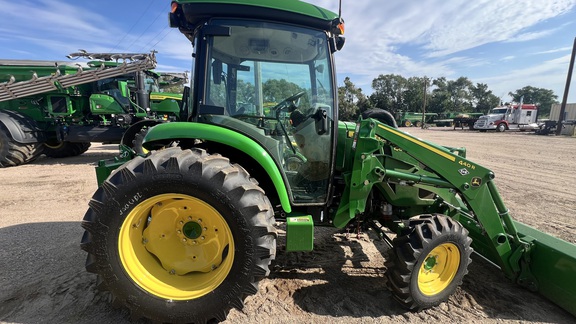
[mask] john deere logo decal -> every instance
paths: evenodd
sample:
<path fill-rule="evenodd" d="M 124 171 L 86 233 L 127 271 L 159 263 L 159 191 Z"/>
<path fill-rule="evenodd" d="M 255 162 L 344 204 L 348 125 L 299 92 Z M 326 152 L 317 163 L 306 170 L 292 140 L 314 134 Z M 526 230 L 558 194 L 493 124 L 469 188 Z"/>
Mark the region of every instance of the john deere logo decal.
<path fill-rule="evenodd" d="M 477 187 L 481 186 L 482 182 L 482 179 L 479 177 L 473 177 L 471 182 L 471 186 L 473 187 Z"/>

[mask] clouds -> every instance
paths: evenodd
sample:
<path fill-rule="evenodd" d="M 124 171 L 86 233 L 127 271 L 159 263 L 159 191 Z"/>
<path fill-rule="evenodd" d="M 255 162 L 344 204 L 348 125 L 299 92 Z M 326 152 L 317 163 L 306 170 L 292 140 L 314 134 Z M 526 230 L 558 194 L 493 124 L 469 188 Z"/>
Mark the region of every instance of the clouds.
<path fill-rule="evenodd" d="M 405 76 L 420 76 L 456 78 L 460 76 L 467 76 L 474 82 L 486 82 L 496 95 L 515 90 L 529 84 L 554 90 L 558 94 L 563 88 L 560 84 L 564 82 L 568 62 L 562 49 L 569 51 L 571 47 L 562 46 L 572 42 L 568 32 L 575 17 L 576 0 L 525 0 L 521 1 L 491 0 L 466 1 L 462 0 L 443 1 L 439 0 L 413 1 L 379 1 L 375 0 L 350 2 L 343 0 L 342 15 L 346 22 L 346 45 L 341 53 L 337 53 L 338 70 L 341 80 L 346 76 L 350 76 L 352 81 L 366 92 L 371 92 L 370 86 L 371 80 L 381 74 L 395 73 Z M 337 12 L 338 2 L 329 0 L 311 1 Z M 529 56 L 536 52 L 546 54 L 546 58 Z"/>
<path fill-rule="evenodd" d="M 496 95 L 515 90 L 529 84 L 554 90 L 558 94 L 562 91 L 572 42 L 576 0 L 483 0 L 471 1 L 457 0 L 395 1 L 368 0 L 356 1 L 342 0 L 342 15 L 346 22 L 346 46 L 336 57 L 340 83 L 347 76 L 367 93 L 371 92 L 371 81 L 381 74 L 395 73 L 406 77 L 419 76 L 456 78 L 465 75 L 474 82 L 486 82 Z M 191 61 L 191 44 L 177 30 L 169 28 L 166 19 L 169 1 L 149 0 L 136 7 L 132 1 L 104 0 L 97 2 L 79 2 L 68 0 L 30 0 L 18 1 L 0 0 L 0 46 L 3 58 L 46 59 L 62 59 L 64 55 L 81 48 L 91 51 L 115 51 L 146 52 L 152 49 L 158 50 L 159 64 L 179 70 L 189 69 Z M 338 12 L 338 0 L 307 0 L 312 3 Z"/>

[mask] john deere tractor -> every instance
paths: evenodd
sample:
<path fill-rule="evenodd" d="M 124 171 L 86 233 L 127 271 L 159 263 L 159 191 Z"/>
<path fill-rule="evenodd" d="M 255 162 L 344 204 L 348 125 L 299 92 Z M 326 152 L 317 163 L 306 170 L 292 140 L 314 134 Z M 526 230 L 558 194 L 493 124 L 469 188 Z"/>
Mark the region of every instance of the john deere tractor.
<path fill-rule="evenodd" d="M 315 225 L 372 227 L 390 243 L 390 254 L 386 257 L 387 283 L 395 299 L 408 309 L 415 311 L 436 306 L 452 294 L 465 276 L 473 250 L 499 267 L 510 280 L 542 294 L 570 312 L 576 315 L 576 246 L 513 221 L 494 183 L 494 173 L 466 158 L 465 149 L 440 146 L 416 138 L 399 130 L 392 115 L 381 109 L 370 110 L 356 122 L 339 122 L 334 54 L 344 46 L 344 22 L 338 14 L 297 0 L 173 0 L 169 24 L 178 29 L 193 44 L 192 86 L 184 92 L 183 101 L 190 111 L 187 121 L 162 124 L 150 128 L 142 143 L 149 153 L 137 154 L 124 145 L 118 158 L 100 162 L 96 170 L 99 187 L 92 198 L 82 224 L 85 232 L 80 245 L 88 253 L 86 269 L 98 275 L 99 287 L 110 292 L 115 303 L 127 307 L 135 318 L 144 317 L 156 322 L 186 322 L 201 323 L 224 320 L 232 308 L 242 309 L 245 298 L 257 292 L 258 282 L 270 273 L 270 265 L 278 253 L 313 250 Z M 286 251 L 276 251 L 276 222 L 286 223 Z"/>

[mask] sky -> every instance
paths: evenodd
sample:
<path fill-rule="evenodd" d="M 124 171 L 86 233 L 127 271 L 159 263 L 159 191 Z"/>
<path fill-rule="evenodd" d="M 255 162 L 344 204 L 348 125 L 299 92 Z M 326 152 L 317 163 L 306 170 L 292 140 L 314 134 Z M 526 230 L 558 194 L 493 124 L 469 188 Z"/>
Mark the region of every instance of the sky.
<path fill-rule="evenodd" d="M 451 81 L 464 76 L 474 83 L 485 83 L 492 92 L 504 101 L 510 101 L 508 94 L 528 85 L 553 90 L 559 101 L 563 99 L 571 54 L 576 34 L 576 0 L 394 0 L 342 0 L 342 16 L 346 23 L 346 45 L 336 56 L 338 84 L 342 85 L 346 76 L 366 94 L 372 93 L 371 81 L 382 74 L 398 74 L 407 77 L 445 77 Z M 169 0 L 112 0 L 89 1 L 63 0 L 0 0 L 0 59 L 17 59 L 66 61 L 67 54 L 83 49 L 92 52 L 141 52 L 157 51 L 158 71 L 184 72 L 190 70 L 192 48 L 188 40 L 176 29 L 168 27 Z M 314 4 L 338 12 L 338 0 L 308 0 Z M 573 76 L 567 102 L 576 103 L 576 85 Z"/>

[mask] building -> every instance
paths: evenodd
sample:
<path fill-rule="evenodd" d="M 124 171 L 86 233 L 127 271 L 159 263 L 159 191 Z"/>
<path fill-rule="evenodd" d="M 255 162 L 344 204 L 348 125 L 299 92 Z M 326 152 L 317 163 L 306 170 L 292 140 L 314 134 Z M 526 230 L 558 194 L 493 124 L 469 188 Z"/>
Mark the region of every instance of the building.
<path fill-rule="evenodd" d="M 576 103 L 571 103 L 566 105 L 563 120 L 563 125 L 561 133 L 563 135 L 567 135 L 576 136 Z M 550 120 L 558 121 L 560 116 L 561 104 L 553 104 L 551 108 L 550 115 Z"/>
<path fill-rule="evenodd" d="M 576 103 L 568 103 L 566 106 L 563 120 L 566 121 L 575 121 L 576 119 Z M 561 104 L 553 104 L 551 108 L 549 120 L 559 121 L 560 113 Z"/>

